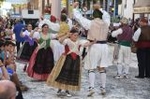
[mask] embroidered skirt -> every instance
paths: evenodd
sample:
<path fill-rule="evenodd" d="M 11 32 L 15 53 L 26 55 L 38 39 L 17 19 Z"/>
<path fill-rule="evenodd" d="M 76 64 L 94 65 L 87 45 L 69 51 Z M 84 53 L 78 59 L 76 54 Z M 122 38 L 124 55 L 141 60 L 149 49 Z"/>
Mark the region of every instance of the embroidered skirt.
<path fill-rule="evenodd" d="M 54 87 L 64 90 L 69 90 L 76 91 L 80 90 L 81 78 L 81 73 L 80 62 L 80 58 L 78 55 L 77 58 L 75 60 L 70 56 L 72 55 L 62 55 L 54 67 L 52 71 L 47 80 L 47 84 L 53 87 Z"/>
<path fill-rule="evenodd" d="M 43 49 L 38 50 L 38 48 L 35 49 L 34 53 L 33 53 L 29 62 L 29 65 L 27 69 L 28 76 L 29 76 L 36 79 L 41 80 L 47 80 L 47 78 L 54 66 L 54 61 L 52 49 L 49 47 L 47 49 L 41 48 Z"/>

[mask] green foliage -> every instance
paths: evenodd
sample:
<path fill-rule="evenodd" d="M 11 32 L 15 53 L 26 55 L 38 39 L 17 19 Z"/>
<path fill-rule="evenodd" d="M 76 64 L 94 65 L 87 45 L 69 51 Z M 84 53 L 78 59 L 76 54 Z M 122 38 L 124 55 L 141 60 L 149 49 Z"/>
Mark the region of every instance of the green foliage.
<path fill-rule="evenodd" d="M 117 17 L 111 17 L 111 22 L 114 23 L 119 23 L 120 19 Z"/>
<path fill-rule="evenodd" d="M 4 2 L 6 0 L 0 0 L 0 2 Z"/>

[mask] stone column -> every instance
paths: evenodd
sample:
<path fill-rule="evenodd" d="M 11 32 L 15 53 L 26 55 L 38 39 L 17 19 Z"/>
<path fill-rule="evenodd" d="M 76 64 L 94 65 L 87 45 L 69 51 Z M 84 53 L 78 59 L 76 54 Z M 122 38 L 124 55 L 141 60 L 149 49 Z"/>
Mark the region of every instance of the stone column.
<path fill-rule="evenodd" d="M 107 12 L 109 12 L 110 5 L 108 4 L 110 4 L 110 0 L 107 0 Z"/>
<path fill-rule="evenodd" d="M 45 0 L 42 0 L 42 16 L 44 14 L 45 4 Z"/>
<path fill-rule="evenodd" d="M 53 15 L 57 18 L 60 19 L 61 11 L 61 0 L 52 0 L 52 8 L 51 15 Z"/>
<path fill-rule="evenodd" d="M 106 10 L 106 0 L 103 0 L 103 10 Z"/>

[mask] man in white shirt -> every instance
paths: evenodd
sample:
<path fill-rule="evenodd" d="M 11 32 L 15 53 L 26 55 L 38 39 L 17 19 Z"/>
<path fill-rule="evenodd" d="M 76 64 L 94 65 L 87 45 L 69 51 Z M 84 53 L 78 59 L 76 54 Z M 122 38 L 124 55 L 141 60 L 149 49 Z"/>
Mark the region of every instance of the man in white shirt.
<path fill-rule="evenodd" d="M 114 78 L 128 78 L 129 67 L 131 58 L 131 50 L 130 46 L 132 41 L 132 37 L 133 31 L 131 28 L 132 27 L 129 27 L 128 23 L 128 19 L 126 18 L 122 18 L 120 22 L 121 22 L 121 24 L 120 28 L 116 29 L 118 30 L 113 31 L 111 35 L 113 36 L 111 37 L 117 37 L 119 50 L 118 57 L 118 59 L 116 61 L 117 65 L 116 63 L 117 67 L 117 76 Z"/>
<path fill-rule="evenodd" d="M 104 19 L 103 20 L 103 15 L 107 15 L 101 12 L 99 7 L 96 3 L 95 7 L 96 6 L 93 12 L 93 20 L 89 20 L 82 16 L 82 15 L 78 9 L 78 3 L 75 3 L 74 7 L 76 7 L 73 10 L 73 14 L 75 19 L 84 29 L 88 30 L 87 37 L 87 41 L 88 39 L 91 43 L 92 42 L 96 40 L 96 44 L 94 44 L 90 46 L 86 56 L 84 59 L 84 68 L 88 70 L 89 82 L 89 91 L 88 96 L 92 96 L 95 92 L 94 88 L 95 86 L 95 71 L 97 68 L 100 74 L 100 82 L 101 80 L 100 88 L 100 92 L 103 96 L 106 92 L 105 88 L 106 86 L 106 72 L 105 68 L 108 67 L 107 61 L 108 57 L 108 50 L 107 39 L 109 28 L 110 23 L 109 20 L 110 20 L 108 16 L 108 22 L 107 19 Z"/>

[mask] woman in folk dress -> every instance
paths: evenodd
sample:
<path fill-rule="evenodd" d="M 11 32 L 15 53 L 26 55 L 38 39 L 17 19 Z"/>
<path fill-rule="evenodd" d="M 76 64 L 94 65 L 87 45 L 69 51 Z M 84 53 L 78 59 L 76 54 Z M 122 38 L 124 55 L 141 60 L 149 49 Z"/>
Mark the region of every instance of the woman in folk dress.
<path fill-rule="evenodd" d="M 49 26 L 51 26 L 47 24 L 43 24 L 42 27 L 42 32 L 40 33 L 38 42 L 39 44 L 38 46 L 34 51 L 30 59 L 28 68 L 27 69 L 28 76 L 32 77 L 33 78 L 39 80 L 44 80 L 42 81 L 46 80 L 49 74 L 50 73 L 54 66 L 54 59 L 52 50 L 50 46 L 50 43 L 51 39 L 56 38 L 57 38 L 56 34 L 54 35 L 55 34 L 50 34 L 49 31 Z"/>
<path fill-rule="evenodd" d="M 81 72 L 80 55 L 79 48 L 81 45 L 80 41 L 78 39 L 78 32 L 74 29 L 73 28 L 70 32 L 70 35 L 67 35 L 63 38 L 61 38 L 60 43 L 61 41 L 64 46 L 65 44 L 65 52 L 59 59 L 52 71 L 47 80 L 47 84 L 51 86 L 55 87 L 59 89 L 57 93 L 61 93 L 61 90 L 66 90 L 66 94 L 67 96 L 71 96 L 71 93 L 70 95 L 69 90 L 74 91 L 78 91 L 80 90 L 81 76 Z M 88 43 L 84 44 L 84 47 L 87 46 L 91 45 L 93 43 L 86 42 Z M 67 38 L 68 37 L 70 38 Z M 68 39 L 65 39 L 66 38 Z"/>
<path fill-rule="evenodd" d="M 25 41 L 22 47 L 19 51 L 18 54 L 18 58 L 24 61 L 29 61 L 32 54 L 34 50 L 37 46 L 37 41 L 36 43 L 37 40 L 35 39 L 37 39 L 35 35 L 31 36 L 32 34 L 36 34 L 38 33 L 34 33 L 36 29 L 34 30 L 32 30 L 32 25 L 30 24 L 27 25 L 27 31 L 26 29 L 23 33 L 22 31 L 21 35 L 24 39 L 25 37 Z"/>

